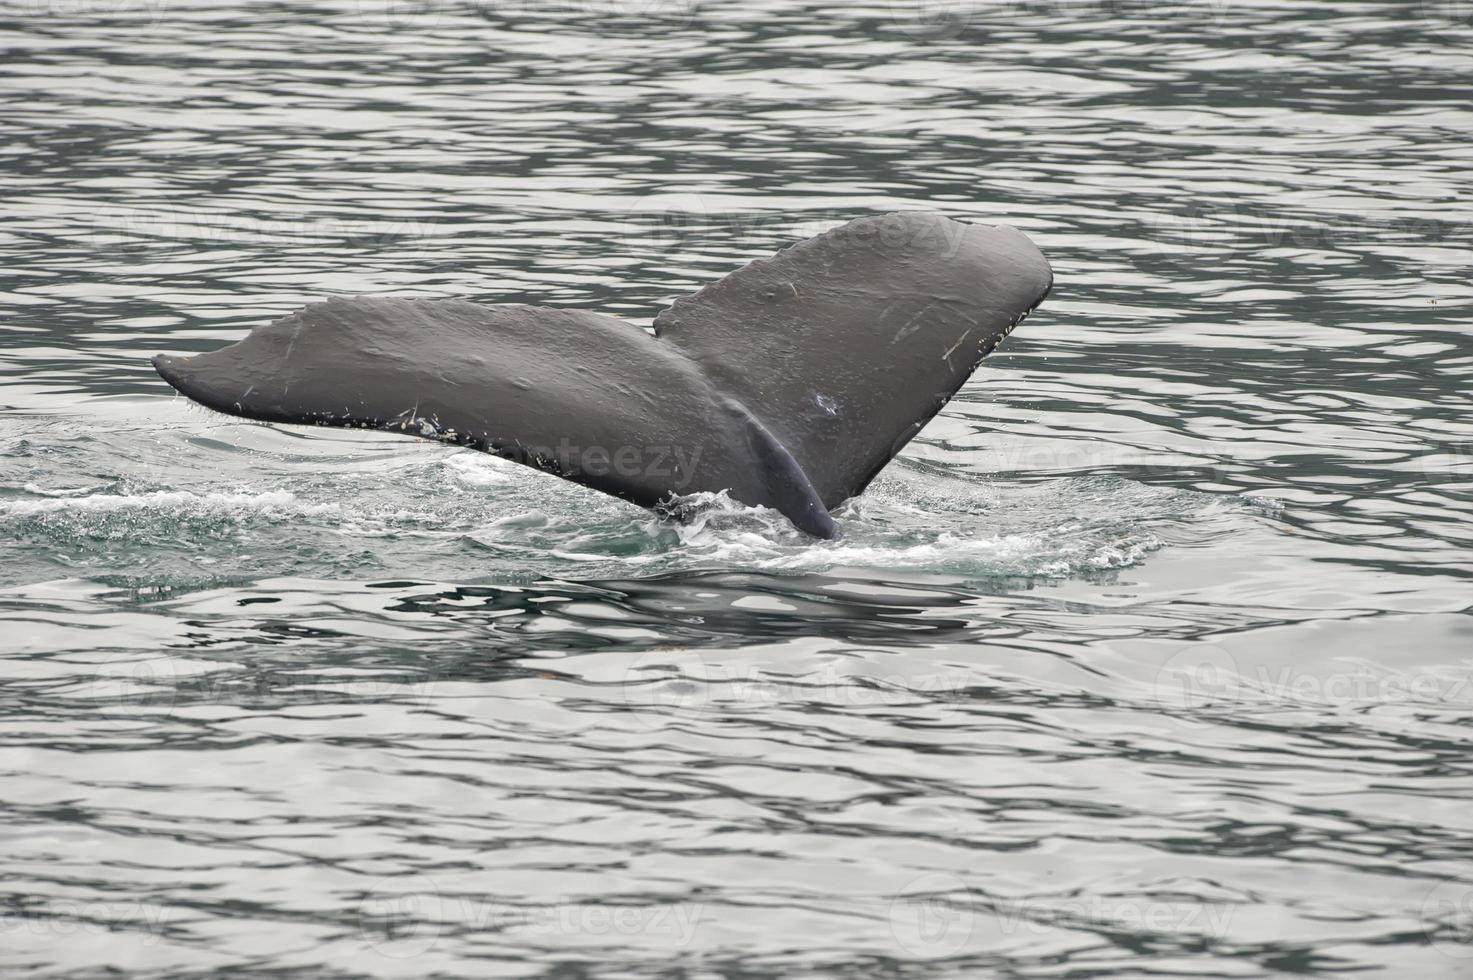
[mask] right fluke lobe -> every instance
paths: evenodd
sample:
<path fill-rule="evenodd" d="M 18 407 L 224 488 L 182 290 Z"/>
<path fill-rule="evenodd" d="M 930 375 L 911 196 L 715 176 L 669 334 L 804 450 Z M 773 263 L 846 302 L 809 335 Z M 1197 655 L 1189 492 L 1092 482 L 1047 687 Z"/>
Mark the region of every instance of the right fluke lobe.
<path fill-rule="evenodd" d="M 857 494 L 962 385 L 980 361 L 1050 291 L 1052 270 L 1038 249 L 1017 229 L 964 224 L 934 213 L 900 212 L 858 219 L 749 265 L 675 303 L 655 319 L 656 335 L 691 357 L 718 388 L 743 402 L 791 452 L 830 508 Z"/>
<path fill-rule="evenodd" d="M 597 313 L 535 307 L 361 297 L 314 304 L 255 330 L 237 344 L 193 357 L 159 356 L 153 363 L 167 382 L 208 408 L 263 421 L 363 427 L 438 439 L 495 453 L 648 507 L 689 492 L 728 490 L 739 502 L 776 508 L 807 533 L 830 538 L 838 532 L 827 510 L 859 492 L 966 380 L 978 363 L 1048 293 L 1052 274 L 1042 254 L 1017 230 L 963 224 L 932 213 L 909 212 L 861 218 L 753 263 L 677 302 L 655 319 L 655 334 Z"/>

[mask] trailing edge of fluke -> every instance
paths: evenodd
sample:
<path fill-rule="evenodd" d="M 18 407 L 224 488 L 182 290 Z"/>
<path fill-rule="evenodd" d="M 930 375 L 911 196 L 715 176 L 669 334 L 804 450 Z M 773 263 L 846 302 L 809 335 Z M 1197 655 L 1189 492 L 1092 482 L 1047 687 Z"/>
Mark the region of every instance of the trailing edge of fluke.
<path fill-rule="evenodd" d="M 777 509 L 805 532 L 827 539 L 838 533 L 829 510 L 859 493 L 964 383 L 979 363 L 1049 293 L 1050 265 L 1028 238 L 1013 228 L 962 224 L 935 213 L 899 212 L 857 219 L 750 264 L 674 302 L 655 318 L 653 333 L 614 317 L 569 309 L 367 297 L 330 299 L 258 328 L 232 346 L 191 357 L 158 355 L 153 366 L 171 386 L 210 409 L 261 421 L 370 428 L 432 438 L 506 457 L 649 508 L 693 492 L 727 490 L 735 501 Z"/>

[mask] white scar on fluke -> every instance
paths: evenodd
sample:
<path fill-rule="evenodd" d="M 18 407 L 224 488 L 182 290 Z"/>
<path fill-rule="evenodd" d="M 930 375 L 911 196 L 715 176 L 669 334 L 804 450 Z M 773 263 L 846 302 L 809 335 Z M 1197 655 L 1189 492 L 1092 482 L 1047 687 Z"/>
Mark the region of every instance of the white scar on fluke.
<path fill-rule="evenodd" d="M 369 428 L 451 442 L 509 458 L 646 507 L 658 507 L 680 494 L 726 491 L 743 504 L 776 508 L 806 533 L 832 539 L 839 531 L 829 511 L 860 492 L 967 380 L 978 365 L 1047 295 L 1053 280 L 1048 262 L 1027 237 L 1013 228 L 972 225 L 924 211 L 863 217 L 749 264 L 677 301 L 654 318 L 653 332 L 599 313 L 529 306 L 363 297 L 330 299 L 255 329 L 237 344 L 193 357 L 160 355 L 152 362 L 165 381 L 207 408 L 262 421 Z M 689 462 L 689 468 L 652 465 L 657 453 Z"/>

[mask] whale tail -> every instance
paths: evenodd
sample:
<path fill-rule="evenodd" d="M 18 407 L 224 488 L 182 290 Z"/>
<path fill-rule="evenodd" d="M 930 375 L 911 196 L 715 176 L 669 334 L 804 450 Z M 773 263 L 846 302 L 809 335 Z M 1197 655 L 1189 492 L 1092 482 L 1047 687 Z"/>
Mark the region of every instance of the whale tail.
<path fill-rule="evenodd" d="M 1053 278 L 1047 261 L 1025 236 L 1012 228 L 968 225 L 930 213 L 906 212 L 861 218 L 761 259 L 677 301 L 655 318 L 653 334 L 622 320 L 584 311 L 390 298 L 332 299 L 255 329 L 236 345 L 191 357 L 157 356 L 153 363 L 166 382 L 207 408 L 262 421 L 372 428 L 465 445 L 512 459 L 647 507 L 676 495 L 725 490 L 742 503 L 776 508 L 807 533 L 833 538 L 837 531 L 828 511 L 859 492 L 953 395 L 981 361 L 1047 295 Z"/>

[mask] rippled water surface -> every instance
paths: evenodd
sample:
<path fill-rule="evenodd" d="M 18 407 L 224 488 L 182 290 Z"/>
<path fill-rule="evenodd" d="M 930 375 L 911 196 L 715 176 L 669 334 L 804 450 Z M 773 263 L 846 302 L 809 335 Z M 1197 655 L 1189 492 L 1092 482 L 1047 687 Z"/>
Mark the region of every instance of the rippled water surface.
<path fill-rule="evenodd" d="M 478 977 L 1473 976 L 1473 348 L 1472 8 L 1464 3 L 1073 0 L 868 4 L 374 0 L 289 4 L 0 0 L 0 618 L 0 974 L 41 977 Z M 864 497 L 840 511 L 841 541 L 814 543 L 770 514 L 715 501 L 684 526 L 472 451 L 366 433 L 269 427 L 213 415 L 169 393 L 147 356 L 214 349 L 264 321 L 334 293 L 394 294 L 594 308 L 644 324 L 669 300 L 762 254 L 860 214 L 919 207 L 1026 230 L 1054 261 L 1055 292 Z"/>

